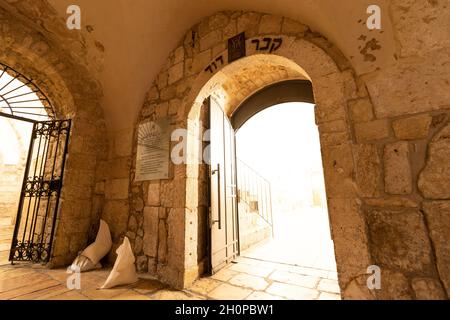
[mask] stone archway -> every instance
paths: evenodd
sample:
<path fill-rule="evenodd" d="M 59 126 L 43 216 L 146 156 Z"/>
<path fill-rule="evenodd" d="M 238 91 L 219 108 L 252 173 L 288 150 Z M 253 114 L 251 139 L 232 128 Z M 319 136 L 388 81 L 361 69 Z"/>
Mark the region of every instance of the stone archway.
<path fill-rule="evenodd" d="M 431 172 L 430 165 L 434 158 L 435 143 L 430 138 L 447 124 L 446 111 L 410 111 L 419 115 L 400 115 L 394 110 L 390 113 L 376 112 L 364 81 L 356 75 L 350 63 L 333 44 L 301 23 L 286 18 L 254 12 L 220 12 L 203 20 L 188 31 L 184 39 L 172 53 L 148 92 L 138 121 L 170 117 L 172 129 L 187 129 L 186 158 L 197 158 L 202 142 L 196 133 L 201 126 L 203 100 L 213 94 L 229 116 L 244 99 L 265 86 L 286 79 L 306 79 L 312 82 L 316 107 L 316 123 L 319 127 L 329 213 L 342 298 L 381 299 L 409 299 L 425 297 L 445 297 L 447 281 L 443 266 L 446 259 L 442 244 L 446 237 L 445 230 L 436 226 L 436 210 L 443 205 L 434 203 L 431 210 L 428 202 L 434 200 L 434 195 L 424 191 L 430 183 L 434 189 L 443 183 Z M 132 182 L 131 202 L 137 204 L 130 212 L 128 234 L 133 243 L 139 270 L 157 276 L 160 280 L 179 288 L 186 287 L 202 273 L 205 265 L 204 230 L 205 211 L 208 204 L 204 202 L 205 169 L 196 162 L 179 165 L 171 164 L 171 179 L 141 183 Z M 228 39 L 242 32 L 246 34 L 246 56 L 229 64 L 227 57 Z M 382 273 L 382 289 L 368 290 L 368 267 L 373 264 L 379 266 Z M 133 182 L 135 167 L 133 162 L 130 177 Z M 429 159 L 425 158 L 428 145 L 430 149 Z M 134 156 L 136 151 L 136 133 L 134 145 Z M 172 147 L 180 142 L 172 141 Z"/>
<path fill-rule="evenodd" d="M 99 85 L 85 66 L 78 61 L 62 46 L 64 35 L 57 36 L 48 34 L 47 30 L 42 30 L 36 25 L 22 23 L 20 14 L 0 6 L 0 15 L 4 32 L 0 36 L 2 47 L 0 51 L 0 60 L 30 78 L 48 97 L 55 109 L 57 118 L 73 120 L 62 192 L 51 259 L 49 266 L 61 266 L 72 262 L 80 250 L 86 246 L 89 230 L 101 214 L 102 206 L 102 191 L 95 193 L 96 185 L 102 182 L 106 174 L 101 172 L 101 163 L 105 160 L 106 146 L 104 139 L 106 129 L 99 101 L 102 93 Z M 45 8 L 35 8 L 36 4 L 30 2 L 26 9 L 43 10 L 42 18 L 48 18 L 47 27 L 54 30 L 64 30 L 64 23 L 54 18 L 55 12 L 45 12 Z"/>
<path fill-rule="evenodd" d="M 201 107 L 205 98 L 213 93 L 223 104 L 228 115 L 246 98 L 266 85 L 285 79 L 307 79 L 312 82 L 316 104 L 316 121 L 319 126 L 331 225 L 333 233 L 341 289 L 344 297 L 354 296 L 372 298 L 372 294 L 365 287 L 365 273 L 371 262 L 366 231 L 366 223 L 361 210 L 359 183 L 355 178 L 354 147 L 355 142 L 352 124 L 347 112 L 347 104 L 361 102 L 371 108 L 370 100 L 364 86 L 355 76 L 349 64 L 334 46 L 302 24 L 284 18 L 256 13 L 225 12 L 217 14 L 203 21 L 187 33 L 184 43 L 172 53 L 164 69 L 148 93 L 139 121 L 171 116 L 173 128 L 184 128 L 188 129 L 187 158 L 198 155 L 199 141 L 192 133 L 200 125 Z M 198 249 L 202 238 L 201 211 L 205 205 L 201 195 L 201 165 L 188 163 L 187 165 L 172 165 L 173 179 L 148 183 L 142 187 L 148 188 L 148 197 L 144 211 L 144 245 L 141 252 L 136 252 L 141 270 L 147 270 L 156 275 L 162 280 L 177 287 L 186 287 L 201 274 L 204 267 L 203 249 Z M 242 31 L 246 32 L 247 57 L 227 65 L 227 39 Z M 281 46 L 273 50 L 258 45 L 266 41 L 276 41 Z M 233 83 L 240 93 L 233 93 Z"/>

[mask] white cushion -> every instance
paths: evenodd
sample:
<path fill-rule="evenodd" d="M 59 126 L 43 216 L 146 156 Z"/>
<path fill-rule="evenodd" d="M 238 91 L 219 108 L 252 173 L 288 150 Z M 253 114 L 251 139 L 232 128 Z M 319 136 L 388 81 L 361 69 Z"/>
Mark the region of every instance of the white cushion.
<path fill-rule="evenodd" d="M 97 265 L 101 259 L 107 255 L 111 249 L 112 245 L 112 241 L 110 231 L 108 224 L 104 221 L 100 219 L 100 225 L 95 242 L 88 246 L 81 254 L 83 256 L 89 258 L 93 265 Z"/>
<path fill-rule="evenodd" d="M 107 289 L 115 287 L 115 286 L 131 284 L 137 282 L 138 280 L 135 267 L 135 258 L 128 238 L 125 237 L 122 245 L 116 250 L 117 256 L 114 266 L 111 272 L 101 289 Z"/>

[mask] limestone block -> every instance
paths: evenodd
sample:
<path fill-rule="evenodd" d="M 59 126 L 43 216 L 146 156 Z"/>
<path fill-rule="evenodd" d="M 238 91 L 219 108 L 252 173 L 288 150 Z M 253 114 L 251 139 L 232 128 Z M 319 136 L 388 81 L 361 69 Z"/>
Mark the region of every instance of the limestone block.
<path fill-rule="evenodd" d="M 260 19 L 260 15 L 259 13 L 251 12 L 247 12 L 249 13 L 245 13 L 238 18 L 237 23 L 238 33 L 244 32 L 245 30 L 247 38 L 248 37 L 253 37 L 258 34 L 258 28 Z"/>
<path fill-rule="evenodd" d="M 314 93 L 316 101 L 316 122 L 319 123 L 337 120 L 341 120 L 345 119 L 345 113 L 344 88 L 339 74 L 331 74 L 319 78 L 314 81 Z M 317 67 L 318 69 L 324 67 L 322 65 Z M 322 72 L 320 69 L 314 72 Z"/>
<path fill-rule="evenodd" d="M 136 266 L 137 272 L 142 273 L 144 273 L 148 271 L 148 260 L 146 256 L 138 256 L 136 260 Z"/>
<path fill-rule="evenodd" d="M 147 199 L 147 205 L 150 206 L 159 206 L 160 204 L 160 181 L 150 181 L 148 188 Z"/>
<path fill-rule="evenodd" d="M 437 280 L 429 278 L 416 278 L 412 280 L 412 286 L 416 296 L 416 299 L 423 300 L 443 300 L 447 298 L 443 290 L 441 284 Z"/>
<path fill-rule="evenodd" d="M 183 78 L 184 74 L 184 64 L 182 61 L 172 66 L 168 71 L 168 84 L 170 85 L 174 83 Z"/>
<path fill-rule="evenodd" d="M 237 24 L 236 20 L 231 20 L 223 29 L 223 39 L 226 40 L 236 35 L 237 33 Z"/>
<path fill-rule="evenodd" d="M 367 99 L 363 99 L 351 100 L 348 104 L 351 115 L 352 120 L 356 122 L 370 122 L 374 118 L 372 104 L 370 100 L 366 98 Z"/>
<path fill-rule="evenodd" d="M 132 202 L 133 208 L 134 210 L 139 212 L 143 210 L 145 206 L 144 200 L 139 196 L 135 196 L 137 197 L 134 197 Z"/>
<path fill-rule="evenodd" d="M 410 194 L 412 191 L 412 176 L 409 158 L 409 146 L 407 142 L 400 141 L 395 143 L 387 144 L 384 150 L 385 185 L 385 192 L 392 194 Z"/>
<path fill-rule="evenodd" d="M 358 186 L 358 194 L 363 197 L 377 197 L 380 193 L 379 187 L 381 183 L 382 172 L 381 171 L 381 161 L 379 155 L 377 146 L 370 144 L 361 144 L 353 147 L 354 152 L 356 175 L 356 179 Z"/>
<path fill-rule="evenodd" d="M 202 71 L 208 66 L 211 61 L 212 57 L 211 50 L 209 49 L 199 53 L 192 59 L 188 59 L 185 61 L 186 65 L 186 71 L 188 75 L 196 74 Z"/>
<path fill-rule="evenodd" d="M 432 271 L 431 253 L 431 249 L 425 225 L 421 213 L 416 209 L 368 209 L 367 213 L 369 230 L 371 242 L 371 253 L 375 263 L 381 267 L 385 267 L 395 269 L 401 269 L 408 272 L 426 273 Z"/>
<path fill-rule="evenodd" d="M 128 220 L 129 210 L 128 200 L 110 200 L 105 202 L 104 210 L 102 215 L 102 219 L 109 225 L 113 240 L 117 245 L 118 238 L 126 232 Z"/>
<path fill-rule="evenodd" d="M 158 215 L 158 207 L 144 207 L 144 224 L 143 226 L 144 230 L 143 247 L 144 253 L 148 256 L 153 257 L 157 257 L 158 239 L 158 226 L 159 222 Z"/>
<path fill-rule="evenodd" d="M 371 259 L 369 254 L 368 243 L 366 232 L 366 224 L 360 206 L 355 199 L 329 199 L 329 206 L 330 223 L 332 228 L 332 237 L 334 242 L 336 259 L 338 269 L 340 285 L 343 287 L 353 278 L 358 275 L 366 273 L 367 267 L 371 265 Z"/>
<path fill-rule="evenodd" d="M 356 138 L 358 142 L 367 142 L 384 139 L 389 137 L 390 132 L 389 131 L 389 124 L 388 120 L 382 119 L 384 120 L 378 120 L 367 122 L 361 122 L 355 124 L 355 132 Z"/>
<path fill-rule="evenodd" d="M 200 51 L 204 51 L 213 47 L 218 44 L 222 41 L 222 31 L 220 30 L 215 30 L 210 32 L 200 39 Z"/>
<path fill-rule="evenodd" d="M 390 269 L 381 268 L 381 289 L 376 291 L 378 298 L 384 300 L 409 300 L 413 298 L 410 290 L 408 281 L 406 277 L 402 273 L 389 270 Z"/>
<path fill-rule="evenodd" d="M 260 22 L 259 29 L 259 34 L 279 34 L 281 31 L 282 21 L 282 17 L 275 16 L 271 15 L 263 15 Z"/>
<path fill-rule="evenodd" d="M 431 238 L 435 249 L 436 259 L 438 269 L 441 279 L 444 284 L 447 291 L 450 295 L 450 201 L 435 201 L 431 202 L 425 202 L 423 205 L 423 209 L 427 220 Z"/>
<path fill-rule="evenodd" d="M 129 230 L 133 232 L 135 232 L 137 230 L 137 226 L 138 227 L 136 218 L 133 216 L 131 216 L 128 223 L 128 230 Z"/>
<path fill-rule="evenodd" d="M 441 107 L 449 104 L 450 98 L 450 90 L 448 90 L 448 74 L 450 74 L 450 63 L 448 63 L 449 49 L 435 51 L 424 57 L 413 57 L 399 60 L 398 62 L 390 67 L 382 69 L 365 79 L 375 110 L 376 118 L 382 118 L 421 113 L 422 112 L 441 109 Z"/>
<path fill-rule="evenodd" d="M 353 179 L 354 167 L 353 168 L 352 147 L 348 144 L 342 144 L 342 145 L 323 148 L 322 153 L 326 190 L 328 198 L 352 198 L 356 193 L 356 185 Z"/>
<path fill-rule="evenodd" d="M 184 238 L 185 236 L 184 232 L 185 226 L 185 208 L 180 208 L 178 209 L 170 209 L 167 220 L 167 231 L 168 235 L 167 240 L 167 260 L 169 265 L 174 266 L 184 266 L 185 254 Z"/>
<path fill-rule="evenodd" d="M 157 86 L 159 90 L 161 90 L 165 88 L 167 86 L 168 82 L 168 72 L 162 72 L 158 77 L 157 82 Z"/>
<path fill-rule="evenodd" d="M 209 26 L 211 30 L 220 29 L 218 28 L 223 28 L 228 24 L 230 19 L 229 18 L 226 14 L 222 13 L 219 13 L 209 18 Z"/>
<path fill-rule="evenodd" d="M 176 97 L 176 87 L 175 85 L 171 85 L 161 90 L 161 94 L 160 94 L 162 102 L 163 101 L 167 101 Z"/>
<path fill-rule="evenodd" d="M 397 207 L 412 208 L 416 208 L 420 205 L 414 200 L 409 198 L 403 197 L 393 196 L 395 197 L 386 197 L 378 199 L 365 199 L 365 203 L 370 206 L 377 207 Z"/>
<path fill-rule="evenodd" d="M 396 0 L 392 2 L 390 13 L 396 33 L 396 39 L 399 43 L 399 47 L 401 56 L 408 56 L 424 54 L 426 52 L 430 52 L 439 48 L 450 47 L 450 12 L 448 9 L 448 2 L 444 1 L 424 1 L 402 0 Z"/>
<path fill-rule="evenodd" d="M 161 263 L 166 263 L 167 259 L 167 232 L 166 225 L 164 220 L 160 220 L 159 223 L 159 229 L 158 227 L 159 232 L 159 236 L 158 255 L 158 262 Z"/>
<path fill-rule="evenodd" d="M 304 34 L 309 28 L 305 25 L 301 23 L 294 20 L 288 18 L 284 18 L 282 26 L 282 33 L 285 34 L 294 34 L 296 35 L 300 34 Z"/>
<path fill-rule="evenodd" d="M 152 86 L 148 92 L 147 91 L 146 97 L 146 101 L 149 102 L 155 101 L 155 100 L 159 99 L 159 92 L 157 86 Z"/>
<path fill-rule="evenodd" d="M 432 117 L 427 114 L 423 114 L 425 115 L 420 115 L 406 118 L 397 120 L 393 122 L 393 127 L 396 137 L 403 140 L 412 140 L 425 138 L 428 136 L 431 123 L 432 123 Z"/>
<path fill-rule="evenodd" d="M 129 179 L 112 179 L 114 180 L 107 181 L 105 192 L 106 199 L 111 200 L 121 200 L 128 199 L 129 193 Z"/>
<path fill-rule="evenodd" d="M 135 239 L 135 243 L 134 248 L 135 253 L 137 254 L 141 253 L 141 252 L 143 249 L 143 238 L 141 236 L 137 236 Z"/>
<path fill-rule="evenodd" d="M 174 53 L 174 64 L 177 64 L 183 61 L 184 61 L 185 55 L 185 50 L 183 46 L 181 46 L 177 48 Z"/>
<path fill-rule="evenodd" d="M 362 275 L 352 280 L 345 288 L 341 293 L 343 300 L 375 300 L 375 294 L 368 289 L 367 285 L 367 281 L 368 275 Z"/>
<path fill-rule="evenodd" d="M 450 135 L 450 122 L 433 138 L 428 147 L 428 155 L 425 167 L 424 168 L 420 175 L 418 184 L 419 189 L 426 198 L 431 199 L 450 199 L 450 139 L 448 138 Z"/>
<path fill-rule="evenodd" d="M 173 179 L 175 180 L 161 181 L 161 204 L 165 207 L 180 208 L 185 206 L 186 195 L 185 188 L 185 179 Z"/>

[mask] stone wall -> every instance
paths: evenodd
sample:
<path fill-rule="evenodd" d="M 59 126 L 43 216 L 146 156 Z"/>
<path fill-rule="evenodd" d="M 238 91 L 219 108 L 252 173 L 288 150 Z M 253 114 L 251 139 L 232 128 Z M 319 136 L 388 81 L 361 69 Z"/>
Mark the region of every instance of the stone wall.
<path fill-rule="evenodd" d="M 417 8 L 401 13 L 399 0 L 392 7 L 394 23 L 401 47 L 396 64 L 358 76 L 350 64 L 335 46 L 303 24 L 284 18 L 252 12 L 221 12 L 204 20 L 190 30 L 180 45 L 170 56 L 165 66 L 147 94 L 139 121 L 171 116 L 173 128 L 193 128 L 199 121 L 203 99 L 212 94 L 221 101 L 227 114 L 231 114 L 241 101 L 265 85 L 285 79 L 302 78 L 312 80 L 316 104 L 316 121 L 319 126 L 329 212 L 341 289 L 344 298 L 447 298 L 449 293 L 448 265 L 449 215 L 449 142 L 450 100 L 447 96 L 449 67 L 448 61 L 449 49 L 436 40 L 431 48 L 421 49 L 400 25 L 405 15 L 422 16 L 425 9 L 439 15 L 435 8 Z M 196 250 L 203 243 L 198 222 L 203 213 L 198 209 L 205 199 L 199 191 L 199 166 L 189 165 L 171 166 L 172 179 L 145 183 L 131 183 L 128 235 L 134 240 L 135 253 L 139 256 L 138 267 L 177 287 L 183 287 L 202 272 Z M 247 57 L 227 65 L 227 39 L 243 31 L 247 32 Z M 367 266 L 378 264 L 382 271 L 382 290 L 369 290 L 366 285 Z M 255 48 L 256 40 L 281 38 L 283 43 L 276 51 L 268 52 Z M 187 154 L 195 154 L 200 142 L 189 135 Z M 253 64 L 260 73 L 247 73 Z M 134 162 L 130 175 L 133 182 Z"/>
<path fill-rule="evenodd" d="M 89 229 L 98 221 L 102 208 L 103 191 L 96 184 L 101 183 L 105 175 L 100 166 L 102 160 L 106 160 L 107 152 L 105 137 L 106 133 L 102 110 L 99 101 L 102 95 L 101 87 L 95 77 L 100 68 L 102 52 L 94 57 L 86 53 L 86 47 L 80 44 L 89 42 L 84 37 L 84 32 L 70 31 L 66 28 L 65 24 L 46 3 L 27 0 L 9 1 L 0 3 L 0 60 L 33 80 L 36 85 L 47 95 L 56 110 L 57 118 L 72 119 L 72 125 L 62 193 L 50 266 L 59 266 L 71 263 L 79 251 L 87 245 Z M 38 20 L 31 20 L 27 18 L 37 16 Z"/>

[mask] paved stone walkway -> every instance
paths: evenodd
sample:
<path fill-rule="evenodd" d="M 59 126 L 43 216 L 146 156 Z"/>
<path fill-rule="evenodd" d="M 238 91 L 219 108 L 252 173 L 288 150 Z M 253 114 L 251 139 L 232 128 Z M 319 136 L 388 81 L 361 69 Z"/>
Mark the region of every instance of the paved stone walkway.
<path fill-rule="evenodd" d="M 242 257 L 211 277 L 203 278 L 197 281 L 189 289 L 181 291 L 173 290 L 155 280 L 146 278 L 142 276 L 136 284 L 105 290 L 98 290 L 109 274 L 109 270 L 101 270 L 83 273 L 81 279 L 81 290 L 69 290 L 66 285 L 68 275 L 65 269 L 50 270 L 28 265 L 8 265 L 0 266 L 0 300 L 12 299 L 17 300 L 105 300 L 109 299 L 120 300 L 179 300 L 216 299 L 239 300 L 247 299 L 252 300 L 286 299 L 295 300 L 324 299 L 340 299 L 336 273 L 331 271 L 286 265 L 255 260 Z"/>

